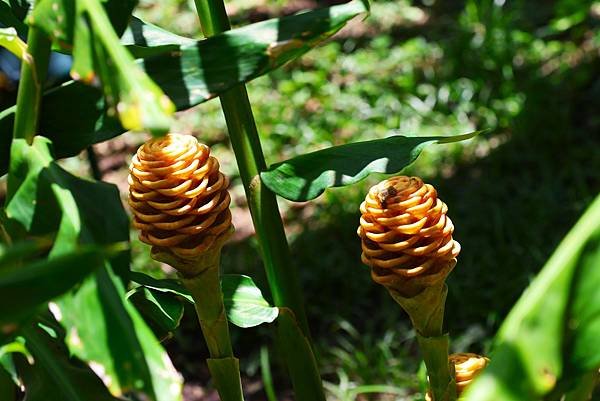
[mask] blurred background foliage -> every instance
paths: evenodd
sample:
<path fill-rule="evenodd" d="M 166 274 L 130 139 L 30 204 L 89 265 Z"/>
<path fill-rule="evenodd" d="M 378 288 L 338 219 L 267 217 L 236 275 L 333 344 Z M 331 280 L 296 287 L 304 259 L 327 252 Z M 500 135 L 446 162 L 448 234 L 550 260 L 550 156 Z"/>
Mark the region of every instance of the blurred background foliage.
<path fill-rule="evenodd" d="M 418 175 L 434 184 L 449 208 L 462 249 L 458 265 L 450 277 L 446 324 L 453 337 L 453 351 L 485 352 L 501 321 L 559 242 L 600 189 L 600 2 L 581 0 L 534 1 L 518 0 L 374 1 L 370 18 L 352 23 L 329 42 L 288 65 L 247 85 L 268 163 L 273 163 L 308 151 L 359 140 L 379 138 L 398 133 L 405 135 L 451 135 L 488 127 L 492 131 L 466 143 L 429 147 L 405 173 Z M 359 206 L 368 187 L 379 179 L 375 176 L 351 188 L 333 189 L 310 205 L 281 201 L 295 263 L 300 271 L 307 302 L 307 311 L 331 400 L 421 400 L 422 375 L 414 337 L 406 317 L 384 290 L 371 282 L 368 269 L 360 263 L 360 245 L 356 233 Z M 213 148 L 233 182 L 234 215 L 237 233 L 223 254 L 224 271 L 251 275 L 262 289 L 267 287 L 234 158 L 227 140 L 225 123 L 216 100 L 179 114 L 175 131 L 193 134 Z M 179 34 L 201 38 L 192 0 L 141 0 L 136 15 Z M 233 327 L 234 346 L 240 357 L 251 400 L 266 400 L 261 378 L 260 344 L 273 344 L 270 327 L 243 330 Z M 235 26 L 333 3 L 329 1 L 230 0 L 227 7 Z M 176 367 L 192 380 L 203 367 L 206 352 L 202 340 L 192 335 L 198 325 L 192 312 L 185 316 L 182 329 L 166 342 Z M 141 138 L 128 135 L 95 147 L 104 179 L 118 184 L 125 199 L 127 164 Z M 134 268 L 162 277 L 164 268 L 151 261 L 147 247 L 134 238 Z M 288 399 L 290 385 L 276 373 L 284 368 L 273 345 L 270 353 L 276 391 L 280 400 Z M 204 383 L 187 383 L 186 400 L 214 399 Z M 66 168 L 80 172 L 87 168 L 81 157 L 62 161 Z M 386 394 L 368 395 L 384 389 Z"/>

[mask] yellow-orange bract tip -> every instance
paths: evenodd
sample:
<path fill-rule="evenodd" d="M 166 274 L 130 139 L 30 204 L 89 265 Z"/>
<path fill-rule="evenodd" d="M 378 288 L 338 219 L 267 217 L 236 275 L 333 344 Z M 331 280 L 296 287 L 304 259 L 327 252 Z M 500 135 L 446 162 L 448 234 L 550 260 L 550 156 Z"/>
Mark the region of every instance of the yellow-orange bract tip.
<path fill-rule="evenodd" d="M 211 156 L 209 147 L 199 143 L 194 136 L 170 133 L 163 137 L 151 139 L 139 148 L 130 165 L 129 185 L 130 183 L 129 202 L 134 215 L 134 226 L 140 230 L 140 240 L 154 246 L 168 249 L 181 258 L 188 259 L 196 257 L 210 248 L 220 236 L 229 232 L 231 228 L 230 198 L 227 188 L 230 181 L 220 172 L 218 160 Z"/>
<path fill-rule="evenodd" d="M 411 297 L 421 292 L 424 288 L 438 284 L 445 279 L 455 265 L 460 246 L 452 237 L 454 227 L 447 213 L 448 209 L 445 203 L 440 200 L 434 187 L 424 183 L 419 177 L 396 176 L 383 181 L 371 188 L 365 200 L 360 206 L 361 216 L 358 232 L 362 245 L 362 262 L 371 267 L 372 277 L 374 281 L 396 291 L 403 296 Z"/>
<path fill-rule="evenodd" d="M 489 363 L 490 359 L 484 356 L 472 353 L 457 353 L 449 355 L 449 362 L 453 364 L 455 369 L 455 376 L 457 396 L 460 397 L 476 376 L 477 377 Z M 431 393 L 428 391 L 425 397 L 426 401 L 432 401 Z"/>

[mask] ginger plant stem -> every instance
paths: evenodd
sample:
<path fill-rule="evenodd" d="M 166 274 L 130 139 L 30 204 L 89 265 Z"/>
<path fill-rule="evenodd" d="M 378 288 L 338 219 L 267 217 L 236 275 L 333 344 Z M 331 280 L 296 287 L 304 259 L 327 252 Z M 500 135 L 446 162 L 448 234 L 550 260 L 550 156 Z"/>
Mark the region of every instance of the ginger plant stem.
<path fill-rule="evenodd" d="M 38 126 L 43 88 L 47 72 L 51 49 L 51 42 L 46 36 L 44 32 L 37 28 L 32 26 L 29 30 L 27 41 L 27 48 L 22 61 L 20 80 L 17 96 L 17 108 L 13 130 L 13 137 L 25 139 L 30 144 L 31 144 L 38 128 Z"/>
<path fill-rule="evenodd" d="M 417 333 L 418 342 L 427 370 L 433 401 L 456 401 L 456 386 L 453 370 L 449 362 L 449 336 L 443 333 L 443 326 L 445 303 L 448 289 L 445 283 L 435 286 L 424 289 L 419 295 L 412 297 L 404 297 L 392 290 L 389 291 L 395 301 L 407 312 Z"/>
<path fill-rule="evenodd" d="M 314 353 L 304 307 L 302 294 L 297 271 L 291 263 L 291 257 L 275 195 L 261 183 L 259 173 L 267 168 L 245 85 L 238 85 L 220 95 L 221 104 L 225 116 L 233 149 L 235 154 L 261 250 L 267 276 L 274 303 L 281 308 L 289 308 L 293 314 L 283 314 L 278 320 L 278 337 L 290 374 L 297 401 L 326 401 Z M 197 10 L 204 34 L 208 37 L 230 29 L 230 23 L 222 0 L 195 0 Z M 301 348 L 293 348 L 292 343 Z"/>
<path fill-rule="evenodd" d="M 195 308 L 201 328 L 210 356 L 207 362 L 213 381 L 213 385 L 217 390 L 222 401 L 243 401 L 243 393 L 239 368 L 239 361 L 234 356 L 231 343 L 227 318 L 220 281 L 220 264 L 221 248 L 229 235 L 224 235 L 209 249 L 192 260 L 181 259 L 169 251 L 155 247 L 152 251 L 152 257 L 156 260 L 169 264 L 180 272 L 182 283 L 190 292 L 194 300 Z"/>

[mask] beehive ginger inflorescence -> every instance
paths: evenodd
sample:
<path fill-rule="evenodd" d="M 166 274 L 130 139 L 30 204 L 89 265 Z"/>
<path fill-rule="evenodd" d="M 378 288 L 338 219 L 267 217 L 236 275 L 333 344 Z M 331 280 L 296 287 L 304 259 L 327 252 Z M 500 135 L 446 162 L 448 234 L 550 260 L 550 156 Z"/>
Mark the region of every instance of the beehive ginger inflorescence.
<path fill-rule="evenodd" d="M 150 140 L 139 148 L 130 165 L 129 186 L 130 184 L 129 201 L 134 217 L 134 226 L 140 230 L 140 240 L 155 247 L 166 248 L 181 258 L 193 258 L 201 254 L 211 247 L 220 236 L 227 235 L 231 229 L 230 196 L 227 189 L 229 184 L 228 178 L 220 172 L 218 160 L 210 155 L 209 147 L 200 143 L 191 135 L 169 134 L 163 137 Z"/>
<path fill-rule="evenodd" d="M 489 363 L 489 358 L 473 353 L 457 353 L 449 355 L 449 362 L 454 366 L 457 397 L 460 397 L 471 383 L 486 367 Z M 430 391 L 426 395 L 426 401 L 430 401 L 432 400 Z"/>
<path fill-rule="evenodd" d="M 398 176 L 387 179 L 372 187 L 360 207 L 361 215 L 358 234 L 361 239 L 362 252 L 361 260 L 370 267 L 373 280 L 381 284 L 405 297 L 411 297 L 420 293 L 424 288 L 443 282 L 455 265 L 460 246 L 452 237 L 454 227 L 447 213 L 448 209 L 445 203 L 440 200 L 434 187 L 417 177 Z"/>

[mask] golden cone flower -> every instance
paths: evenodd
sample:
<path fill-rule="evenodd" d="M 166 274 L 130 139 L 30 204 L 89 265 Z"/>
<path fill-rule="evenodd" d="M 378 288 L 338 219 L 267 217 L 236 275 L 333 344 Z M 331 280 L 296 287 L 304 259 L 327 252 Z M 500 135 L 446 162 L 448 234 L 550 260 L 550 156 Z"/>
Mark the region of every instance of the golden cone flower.
<path fill-rule="evenodd" d="M 440 200 L 434 187 L 424 183 L 419 177 L 396 176 L 383 181 L 372 187 L 360 208 L 362 214 L 358 231 L 362 245 L 362 262 L 370 266 L 373 280 L 404 297 L 412 297 L 420 293 L 426 288 L 442 283 L 455 265 L 460 246 L 452 237 L 454 227 L 450 219 L 446 214 L 448 209 L 445 203 Z"/>
<path fill-rule="evenodd" d="M 449 355 L 449 361 L 454 364 L 457 389 L 457 395 L 460 396 L 472 381 L 489 363 L 489 358 L 472 353 L 458 353 Z"/>
<path fill-rule="evenodd" d="M 472 353 L 457 353 L 449 355 L 449 362 L 454 365 L 456 386 L 457 395 L 459 398 L 476 376 L 480 374 L 485 367 L 489 364 L 489 358 Z M 426 401 L 432 401 L 431 395 L 428 391 L 426 395 Z"/>
<path fill-rule="evenodd" d="M 209 147 L 200 143 L 191 135 L 169 134 L 163 137 L 151 139 L 139 148 L 130 165 L 129 186 L 130 184 L 129 201 L 134 217 L 134 226 L 140 230 L 139 239 L 159 249 L 167 249 L 182 259 L 192 259 L 202 254 L 229 234 L 232 230 L 231 215 L 229 208 L 230 196 L 227 189 L 229 182 L 228 178 L 220 172 L 218 160 L 211 156 Z"/>

